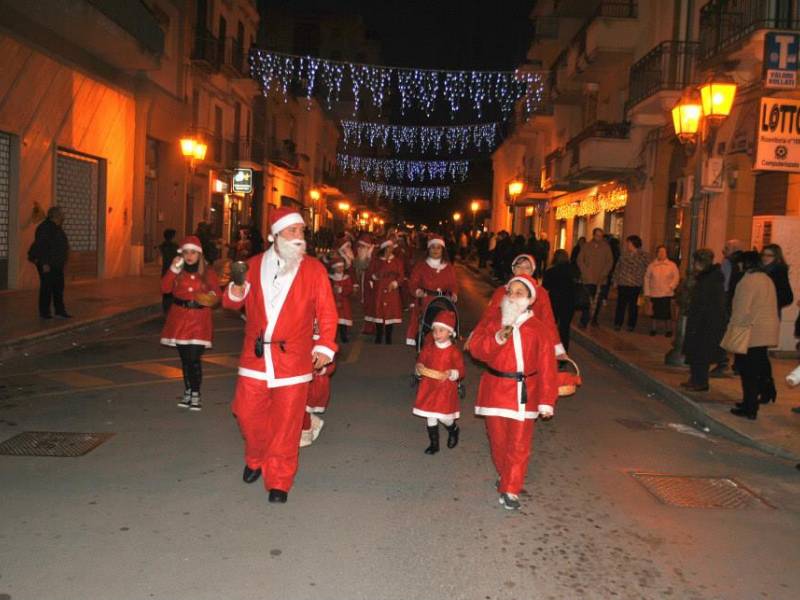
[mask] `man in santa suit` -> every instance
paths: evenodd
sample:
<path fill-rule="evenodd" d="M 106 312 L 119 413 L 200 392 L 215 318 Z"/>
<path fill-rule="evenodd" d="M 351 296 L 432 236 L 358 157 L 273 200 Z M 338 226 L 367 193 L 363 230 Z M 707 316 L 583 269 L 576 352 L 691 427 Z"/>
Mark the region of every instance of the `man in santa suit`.
<path fill-rule="evenodd" d="M 232 408 L 245 442 L 245 465 L 243 478 L 248 484 L 256 481 L 262 473 L 270 502 L 286 502 L 298 466 L 298 450 L 308 388 L 313 372 L 332 361 L 337 349 L 335 341 L 338 317 L 332 291 L 325 268 L 318 260 L 305 256 L 304 222 L 300 212 L 284 207 L 273 210 L 270 216 L 271 237 L 275 241 L 268 251 L 249 259 L 246 280 L 241 286 L 232 281 L 223 297 L 223 306 L 235 310 L 245 307 L 247 316 L 244 341 L 239 363 L 239 374 Z M 319 340 L 312 340 L 314 320 L 318 322 Z"/>
<path fill-rule="evenodd" d="M 536 282 L 536 293 L 533 308 L 534 316 L 546 330 L 553 342 L 556 357 L 560 359 L 567 357 L 566 351 L 560 339 L 560 335 L 556 324 L 548 291 Z M 512 262 L 512 276 L 525 275 L 532 277 L 536 269 L 536 262 L 534 256 L 527 254 L 520 254 Z M 481 318 L 481 322 L 486 322 L 487 315 L 498 313 L 502 301 L 506 294 L 506 286 L 500 286 L 495 291 Z M 470 341 L 468 340 L 467 349 Z"/>
<path fill-rule="evenodd" d="M 356 245 L 356 252 L 354 256 L 355 280 L 356 285 L 360 288 L 361 296 L 361 301 L 364 313 L 364 321 L 363 334 L 375 334 L 375 325 L 374 316 L 372 315 L 374 303 L 374 285 L 366 276 L 367 271 L 369 270 L 373 259 L 373 252 L 375 247 L 371 235 L 365 232 L 360 235 Z"/>
<path fill-rule="evenodd" d="M 431 236 L 427 243 L 428 256 L 425 260 L 415 264 L 409 277 L 408 288 L 415 299 L 410 317 L 406 338 L 406 344 L 415 346 L 420 317 L 432 299 L 438 294 L 446 294 L 456 303 L 458 295 L 458 285 L 454 267 L 445 259 L 445 241 L 439 236 Z"/>
<path fill-rule="evenodd" d="M 557 369 L 551 339 L 533 316 L 533 308 L 536 299 L 537 287 L 534 279 L 527 275 L 518 275 L 509 281 L 499 312 L 490 314 L 476 329 L 470 343 L 470 352 L 474 358 L 485 363 L 486 372 L 482 375 L 475 407 L 476 414 L 484 416 L 493 461 L 499 476 L 497 490 L 500 494 L 500 502 L 507 510 L 520 509 L 519 494 L 524 484 L 531 450 L 535 419 L 540 418 L 546 420 L 552 417 L 558 394 Z"/>

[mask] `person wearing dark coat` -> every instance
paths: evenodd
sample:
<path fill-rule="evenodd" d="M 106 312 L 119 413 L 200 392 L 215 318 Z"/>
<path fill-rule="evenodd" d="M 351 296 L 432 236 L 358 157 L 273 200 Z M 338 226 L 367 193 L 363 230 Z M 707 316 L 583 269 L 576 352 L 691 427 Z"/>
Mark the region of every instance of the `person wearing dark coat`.
<path fill-rule="evenodd" d="M 699 249 L 693 254 L 694 282 L 690 294 L 683 350 L 685 361 L 690 367 L 690 377 L 688 381 L 681 383 L 682 387 L 690 391 L 705 391 L 709 389 L 708 377 L 709 365 L 718 357 L 719 345 L 725 331 L 727 320 L 725 306 L 724 278 L 719 266 L 713 263 L 714 255 L 711 249 Z"/>
<path fill-rule="evenodd" d="M 178 254 L 179 247 L 174 240 L 176 233 L 175 229 L 170 228 L 164 230 L 162 243 L 157 247 L 160 252 L 162 261 L 161 274 L 162 278 L 169 269 L 173 261 Z M 172 293 L 162 293 L 162 310 L 166 316 L 172 303 L 173 297 Z"/>
<path fill-rule="evenodd" d="M 555 251 L 553 258 L 553 265 L 544 272 L 543 287 L 548 291 L 562 344 L 568 352 L 570 337 L 570 326 L 575 310 L 577 287 L 580 278 L 580 274 L 576 266 L 572 264 L 566 250 L 560 249 Z"/>
<path fill-rule="evenodd" d="M 792 304 L 794 300 L 793 294 L 789 280 L 789 268 L 785 261 L 781 247 L 776 244 L 767 244 L 761 251 L 760 258 L 763 269 L 773 282 L 776 288 L 777 306 L 779 317 L 783 308 Z"/>
<path fill-rule="evenodd" d="M 572 264 L 577 266 L 578 259 L 581 249 L 586 242 L 586 238 L 584 236 L 580 236 L 576 244 L 571 251 L 570 260 Z"/>
<path fill-rule="evenodd" d="M 51 300 L 56 316 L 62 318 L 71 318 L 64 307 L 64 270 L 69 254 L 69 245 L 67 237 L 62 227 L 64 220 L 64 214 L 61 208 L 57 206 L 53 206 L 48 210 L 46 219 L 38 225 L 35 234 L 35 239 L 28 253 L 28 259 L 35 264 L 40 278 L 39 305 L 39 314 L 41 318 L 46 319 L 52 318 L 50 311 Z"/>

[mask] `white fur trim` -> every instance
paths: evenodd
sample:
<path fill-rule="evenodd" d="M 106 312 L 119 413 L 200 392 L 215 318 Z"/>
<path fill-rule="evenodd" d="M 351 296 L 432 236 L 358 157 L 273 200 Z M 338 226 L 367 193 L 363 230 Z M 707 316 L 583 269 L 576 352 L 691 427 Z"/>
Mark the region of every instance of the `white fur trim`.
<path fill-rule="evenodd" d="M 384 324 L 389 325 L 402 323 L 402 319 L 390 319 L 384 320 L 377 318 L 375 318 L 371 320 L 378 324 Z"/>
<path fill-rule="evenodd" d="M 313 378 L 313 374 L 309 373 L 305 375 L 283 378 L 268 378 L 266 373 L 262 371 L 257 371 L 240 367 L 237 375 L 267 382 L 266 383 L 268 388 L 273 388 L 284 387 L 297 384 L 310 382 Z"/>
<path fill-rule="evenodd" d="M 251 285 L 249 281 L 244 281 L 244 294 L 240 298 L 233 295 L 232 290 L 233 282 L 230 283 L 227 288 L 226 293 L 229 299 L 235 302 L 243 302 L 249 293 Z"/>
<path fill-rule="evenodd" d="M 161 338 L 160 341 L 161 344 L 166 346 L 175 347 L 181 345 L 199 345 L 208 348 L 212 348 L 212 342 L 208 340 L 188 339 L 165 338 Z"/>
<path fill-rule="evenodd" d="M 431 326 L 438 326 L 443 328 L 446 329 L 452 333 L 450 334 L 454 334 L 455 332 L 454 328 L 449 325 L 446 324 L 438 321 L 434 321 Z"/>
<path fill-rule="evenodd" d="M 202 247 L 200 247 L 192 243 L 186 243 L 188 244 L 184 244 L 180 249 L 179 247 L 178 253 L 181 253 L 186 250 L 193 250 L 201 254 L 202 254 Z"/>
<path fill-rule="evenodd" d="M 354 325 L 352 320 L 340 318 L 338 321 L 339 326 L 340 325 L 350 326 Z"/>
<path fill-rule="evenodd" d="M 441 413 L 422 410 L 423 409 L 413 408 L 412 413 L 417 416 L 429 418 L 444 419 L 456 419 L 460 418 L 460 412 L 448 413 Z"/>
<path fill-rule="evenodd" d="M 326 412 L 326 407 L 308 406 L 306 406 L 306 412 L 310 414 L 322 414 L 322 413 Z"/>
<path fill-rule="evenodd" d="M 562 343 L 559 343 L 555 345 L 555 352 L 556 356 L 559 356 L 563 354 L 566 354 L 566 351 Z"/>
<path fill-rule="evenodd" d="M 538 407 L 538 413 L 544 416 L 551 416 L 554 414 L 554 410 L 552 406 L 543 404 L 539 404 Z"/>
<path fill-rule="evenodd" d="M 271 226 L 270 230 L 273 236 L 278 235 L 283 230 L 292 225 L 299 224 L 306 225 L 301 214 L 297 212 L 292 212 L 279 219 Z"/>
<path fill-rule="evenodd" d="M 443 249 L 447 246 L 441 238 L 433 238 L 429 240 L 428 239 L 427 246 L 429 248 L 433 245 L 440 245 Z"/>
<path fill-rule="evenodd" d="M 385 240 L 387 241 L 382 242 L 379 247 L 381 250 L 391 245 L 392 246 L 396 246 L 396 244 L 390 240 Z"/>
<path fill-rule="evenodd" d="M 451 346 L 452 342 L 448 339 L 444 343 L 440 343 L 440 342 L 434 340 L 434 342 L 437 348 L 441 349 L 445 349 Z"/>
<path fill-rule="evenodd" d="M 335 352 L 331 349 L 323 345 L 315 345 L 312 349 L 312 353 L 320 353 L 326 356 L 333 361 L 335 354 Z"/>
<path fill-rule="evenodd" d="M 507 418 L 519 421 L 523 421 L 527 419 L 534 419 L 538 418 L 539 413 L 527 411 L 523 412 L 510 409 L 491 407 L 487 407 L 475 406 L 475 414 L 482 416 L 493 416 Z"/>
<path fill-rule="evenodd" d="M 416 346 L 416 340 L 415 340 L 412 338 L 406 338 L 405 343 L 410 346 Z"/>
<path fill-rule="evenodd" d="M 535 285 L 530 282 L 526 279 L 519 276 L 515 276 L 510 279 L 506 286 L 507 290 L 512 282 L 517 282 L 523 284 L 527 288 L 530 293 L 530 304 L 534 303 L 536 299 L 536 290 Z"/>

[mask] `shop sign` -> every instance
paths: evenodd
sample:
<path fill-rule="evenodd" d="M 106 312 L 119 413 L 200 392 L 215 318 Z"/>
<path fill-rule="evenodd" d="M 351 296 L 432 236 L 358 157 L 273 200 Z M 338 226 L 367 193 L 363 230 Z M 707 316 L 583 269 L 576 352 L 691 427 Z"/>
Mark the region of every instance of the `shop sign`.
<path fill-rule="evenodd" d="M 767 32 L 764 39 L 763 63 L 764 67 L 764 87 L 770 89 L 794 89 L 797 84 L 798 58 L 800 51 L 800 34 L 789 32 Z"/>
<path fill-rule="evenodd" d="M 249 194 L 253 192 L 253 170 L 249 168 L 235 168 L 232 181 L 232 188 L 234 193 L 240 193 Z"/>
<path fill-rule="evenodd" d="M 624 185 L 613 185 L 593 189 L 592 193 L 586 195 L 575 202 L 562 204 L 556 207 L 556 220 L 571 219 L 575 217 L 591 216 L 603 212 L 613 212 L 624 208 L 627 203 L 628 194 L 627 189 Z"/>
<path fill-rule="evenodd" d="M 800 100 L 771 97 L 761 98 L 760 116 L 758 123 L 758 132 L 757 149 L 754 169 L 761 171 L 779 171 L 800 172 Z"/>

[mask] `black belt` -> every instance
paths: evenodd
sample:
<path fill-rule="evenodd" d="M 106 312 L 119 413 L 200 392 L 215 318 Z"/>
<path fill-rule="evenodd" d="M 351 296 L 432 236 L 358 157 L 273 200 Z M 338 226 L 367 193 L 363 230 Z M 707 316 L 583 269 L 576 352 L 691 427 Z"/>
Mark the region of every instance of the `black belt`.
<path fill-rule="evenodd" d="M 537 370 L 528 374 L 517 372 L 502 372 L 487 366 L 487 371 L 492 375 L 500 378 L 513 379 L 519 383 L 522 383 L 522 390 L 520 404 L 527 404 L 527 396 L 526 379 L 537 374 Z"/>
<path fill-rule="evenodd" d="M 207 308 L 194 300 L 184 300 L 176 298 L 173 298 L 172 303 L 176 305 L 184 308 L 193 309 L 200 309 Z"/>
<path fill-rule="evenodd" d="M 265 341 L 263 338 L 263 330 L 256 339 L 255 344 L 254 352 L 256 357 L 262 358 L 264 353 L 263 347 L 266 345 L 278 345 L 281 352 L 285 352 L 285 346 L 286 342 L 283 340 L 275 340 Z"/>
<path fill-rule="evenodd" d="M 437 296 L 442 295 L 447 296 L 451 296 L 449 290 L 432 290 L 425 288 L 420 288 L 425 294 L 431 296 L 429 295 Z"/>

